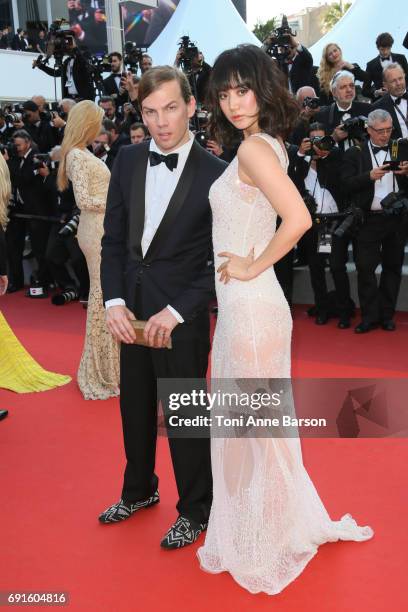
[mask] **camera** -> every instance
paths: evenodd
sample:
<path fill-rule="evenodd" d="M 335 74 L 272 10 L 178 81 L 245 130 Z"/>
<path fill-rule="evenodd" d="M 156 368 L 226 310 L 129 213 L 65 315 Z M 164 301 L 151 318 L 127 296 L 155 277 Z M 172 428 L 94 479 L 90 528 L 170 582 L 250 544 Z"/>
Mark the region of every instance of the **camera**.
<path fill-rule="evenodd" d="M 100 159 L 104 157 L 110 150 L 110 146 L 105 143 L 100 143 L 94 148 L 93 153 L 96 157 Z"/>
<path fill-rule="evenodd" d="M 0 152 L 3 156 L 7 153 L 9 157 L 16 157 L 17 155 L 17 150 L 15 145 L 13 141 L 8 141 L 6 144 L 0 143 Z"/>
<path fill-rule="evenodd" d="M 47 48 L 46 53 L 47 57 L 54 56 L 57 65 L 61 65 L 63 57 L 71 54 L 74 47 L 75 36 L 75 32 L 70 29 L 70 25 L 68 21 L 64 19 L 60 19 L 54 21 L 50 26 L 48 35 L 46 40 Z M 37 61 L 41 61 L 39 57 Z"/>
<path fill-rule="evenodd" d="M 311 215 L 315 214 L 317 210 L 317 204 L 315 199 L 311 193 L 307 191 L 302 195 L 302 198 L 305 204 Z"/>
<path fill-rule="evenodd" d="M 33 158 L 33 166 L 36 171 L 42 168 L 46 167 L 50 169 L 57 169 L 59 164 L 57 161 L 53 161 L 48 153 L 44 154 L 36 153 Z"/>
<path fill-rule="evenodd" d="M 364 219 L 364 214 L 361 208 L 356 207 L 352 207 L 342 212 L 341 215 L 344 219 L 336 229 L 333 233 L 336 237 L 342 238 L 347 233 L 354 235 L 362 224 Z"/>
<path fill-rule="evenodd" d="M 403 190 L 398 192 L 391 192 L 384 198 L 380 202 L 382 208 L 387 215 L 398 215 L 408 211 L 408 198 L 407 194 Z"/>
<path fill-rule="evenodd" d="M 291 42 L 291 38 L 296 36 L 296 32 L 293 32 L 289 26 L 287 17 L 283 14 L 281 25 L 272 32 L 270 34 L 264 42 L 264 46 L 263 47 L 266 53 L 276 60 L 281 63 L 287 58 L 290 52 Z"/>
<path fill-rule="evenodd" d="M 395 171 L 400 169 L 399 166 L 402 161 L 408 161 L 408 138 L 401 138 L 397 140 L 391 140 L 389 148 L 390 151 L 391 161 L 387 161 L 384 163 L 388 164 L 390 171 Z"/>
<path fill-rule="evenodd" d="M 182 36 L 179 42 L 179 51 L 181 55 L 180 62 L 180 66 L 184 72 L 188 73 L 191 72 L 193 59 L 196 58 L 199 53 L 198 47 L 192 42 L 188 36 Z"/>
<path fill-rule="evenodd" d="M 80 214 L 78 213 L 74 215 L 73 216 L 69 222 L 64 225 L 58 233 L 62 236 L 66 237 L 71 235 L 75 236 L 77 232 L 80 218 Z"/>
<path fill-rule="evenodd" d="M 320 106 L 320 102 L 319 98 L 315 97 L 305 97 L 304 102 L 303 100 L 302 107 L 304 108 L 308 108 L 314 110 L 318 109 Z"/>
<path fill-rule="evenodd" d="M 143 52 L 141 48 L 137 46 L 137 44 L 131 41 L 127 41 L 124 48 L 125 52 L 123 60 L 125 65 L 132 73 L 136 73 L 142 61 L 143 57 Z"/>
<path fill-rule="evenodd" d="M 326 136 L 320 137 L 317 136 L 313 138 L 310 138 L 311 147 L 316 146 L 319 150 L 324 151 L 332 151 L 336 144 L 335 140 L 330 136 Z"/>
<path fill-rule="evenodd" d="M 68 289 L 58 294 L 54 295 L 51 300 L 52 304 L 57 306 L 61 306 L 72 301 L 76 301 L 79 300 L 79 295 L 76 289 Z"/>
<path fill-rule="evenodd" d="M 352 117 L 346 120 L 342 125 L 340 129 L 343 131 L 347 132 L 348 138 L 352 140 L 361 140 L 365 137 L 366 131 L 366 126 L 367 118 L 363 116 L 357 117 Z"/>

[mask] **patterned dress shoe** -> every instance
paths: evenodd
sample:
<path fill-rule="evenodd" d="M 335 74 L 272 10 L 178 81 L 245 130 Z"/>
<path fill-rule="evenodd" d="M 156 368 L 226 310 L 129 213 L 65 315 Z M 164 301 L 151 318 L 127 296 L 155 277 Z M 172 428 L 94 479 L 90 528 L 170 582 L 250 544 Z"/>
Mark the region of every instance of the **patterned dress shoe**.
<path fill-rule="evenodd" d="M 149 507 L 159 502 L 159 494 L 158 489 L 153 495 L 145 500 L 133 503 L 128 503 L 121 500 L 104 511 L 99 517 L 99 522 L 106 524 L 119 522 L 127 519 L 138 510 Z"/>
<path fill-rule="evenodd" d="M 208 523 L 197 523 L 187 518 L 180 515 L 174 524 L 170 528 L 161 542 L 160 546 L 165 549 L 177 549 L 191 544 L 195 542 L 203 531 L 207 529 Z"/>

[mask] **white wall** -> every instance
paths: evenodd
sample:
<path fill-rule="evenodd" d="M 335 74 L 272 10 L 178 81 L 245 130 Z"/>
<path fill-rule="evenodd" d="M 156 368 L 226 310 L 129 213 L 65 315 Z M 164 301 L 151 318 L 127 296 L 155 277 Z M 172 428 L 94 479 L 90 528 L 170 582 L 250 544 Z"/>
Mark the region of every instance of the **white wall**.
<path fill-rule="evenodd" d="M 5 50 L 0 50 L 0 100 L 24 101 L 31 98 L 34 95 L 43 95 L 47 100 L 55 100 L 54 85 L 54 79 L 37 69 L 32 69 L 32 61 L 37 58 L 38 54 Z M 61 99 L 61 94 L 60 79 L 57 79 L 57 98 Z"/>

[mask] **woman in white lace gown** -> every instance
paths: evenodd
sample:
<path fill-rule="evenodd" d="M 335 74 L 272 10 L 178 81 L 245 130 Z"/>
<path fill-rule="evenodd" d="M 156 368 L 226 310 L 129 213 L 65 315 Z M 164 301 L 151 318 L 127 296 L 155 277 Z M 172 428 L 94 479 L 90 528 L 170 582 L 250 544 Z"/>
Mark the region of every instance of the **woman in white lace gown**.
<path fill-rule="evenodd" d="M 102 109 L 92 102 L 85 100 L 75 105 L 69 114 L 62 145 L 62 154 L 58 177 L 60 190 L 67 188 L 69 178 L 72 182 L 76 203 L 81 212 L 77 238 L 86 259 L 90 280 L 85 340 L 77 377 L 79 387 L 85 399 L 106 399 L 119 395 L 119 345 L 107 329 L 100 279 L 101 243 L 107 195 L 110 178 L 110 171 L 103 162 L 92 154 L 87 148 L 95 139 L 100 131 L 104 114 Z"/>
<path fill-rule="evenodd" d="M 289 130 L 296 115 L 296 108 L 282 81 L 282 76 L 268 56 L 256 47 L 245 45 L 221 54 L 213 69 L 210 87 L 213 115 L 213 136 L 224 142 L 230 137 L 243 134 L 244 139 L 233 162 L 211 188 L 210 198 L 213 214 L 213 238 L 215 261 L 220 277 L 216 279 L 218 318 L 212 350 L 212 379 L 257 379 L 290 378 L 292 320 L 289 308 L 272 266 L 290 250 L 311 224 L 310 214 L 286 173 L 288 162 L 282 138 Z M 317 551 L 319 544 L 340 540 L 368 540 L 374 532 L 368 527 L 359 527 L 349 514 L 336 521 L 331 520 L 303 465 L 299 437 L 219 438 L 212 436 L 211 444 L 214 496 L 205 543 L 197 552 L 202 568 L 213 573 L 228 571 L 240 585 L 252 592 L 278 593 L 297 577 Z M 276 232 L 277 213 L 283 220 Z"/>

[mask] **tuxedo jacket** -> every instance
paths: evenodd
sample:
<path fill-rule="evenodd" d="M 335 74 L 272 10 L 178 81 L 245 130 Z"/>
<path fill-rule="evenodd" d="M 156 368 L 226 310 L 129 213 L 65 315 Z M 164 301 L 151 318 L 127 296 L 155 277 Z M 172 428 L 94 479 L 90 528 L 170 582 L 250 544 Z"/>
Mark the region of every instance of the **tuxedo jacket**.
<path fill-rule="evenodd" d="M 143 257 L 141 243 L 143 234 L 145 213 L 145 188 L 149 149 L 149 142 L 121 147 L 114 164 L 108 193 L 101 256 L 101 283 L 104 301 L 122 297 L 138 319 L 145 320 L 170 305 L 178 311 L 188 326 L 202 312 L 208 321 L 208 304 L 214 293 L 214 269 L 207 263 L 212 257 L 212 217 L 208 196 L 210 187 L 225 169 L 226 164 L 194 142 L 177 186 L 155 235 L 147 251 Z M 180 334 L 185 325 L 179 325 L 174 334 Z"/>
<path fill-rule="evenodd" d="M 402 132 L 398 117 L 397 111 L 390 94 L 385 94 L 387 95 L 382 96 L 379 100 L 372 105 L 372 110 L 379 109 L 385 110 L 389 112 L 392 118 L 393 126 L 392 138 L 395 139 L 402 138 Z"/>
<path fill-rule="evenodd" d="M 372 99 L 377 100 L 374 96 L 374 90 L 379 89 L 383 87 L 383 70 L 379 55 L 368 62 L 366 68 L 366 77 L 362 91 L 363 95 Z M 408 65 L 406 57 L 402 54 L 391 53 L 392 61 L 399 63 L 408 77 Z"/>
<path fill-rule="evenodd" d="M 116 107 L 121 106 L 128 101 L 128 93 L 126 90 L 123 94 L 119 95 L 119 89 L 116 83 L 115 77 L 112 73 L 110 76 L 103 80 L 103 84 L 104 94 L 107 96 L 114 96 L 116 101 Z"/>
<path fill-rule="evenodd" d="M 339 167 L 341 163 L 342 155 L 341 151 L 335 147 L 326 158 L 318 159 L 316 163 L 316 171 L 318 180 L 321 187 L 328 190 L 334 199 L 340 211 L 343 207 L 343 193 L 341 187 L 341 183 L 339 175 Z M 292 156 L 291 165 L 293 166 L 292 175 L 292 179 L 302 196 L 306 192 L 305 181 L 309 171 L 310 165 L 305 159 L 305 157 L 301 157 L 296 154 Z"/>
<path fill-rule="evenodd" d="M 85 55 L 76 48 L 74 52 L 73 75 L 73 80 L 78 92 L 78 96 L 83 99 L 88 99 L 93 101 L 95 97 L 95 93 L 92 81 L 89 72 L 89 66 Z M 70 97 L 66 86 L 67 74 L 67 67 L 71 58 L 69 56 L 63 61 L 62 66 L 52 68 L 45 65 L 39 65 L 38 68 L 50 76 L 61 77 L 62 79 L 62 85 L 63 97 Z"/>
<path fill-rule="evenodd" d="M 35 169 L 33 159 L 35 154 L 32 149 L 20 168 L 22 158 L 18 157 L 11 157 L 8 163 L 14 197 L 15 207 L 13 210 L 20 213 L 45 215 L 49 214 L 48 205 L 44 198 L 44 179 L 39 174 L 35 174 Z M 18 204 L 17 193 L 17 189 L 22 199 L 25 205 Z"/>
<path fill-rule="evenodd" d="M 311 53 L 302 45 L 302 51 L 298 52 L 293 62 L 291 70 L 289 72 L 287 64 L 283 65 L 285 73 L 290 81 L 293 93 L 295 94 L 300 87 L 307 86 L 313 86 L 314 82 L 313 65 L 313 59 Z"/>
<path fill-rule="evenodd" d="M 375 191 L 375 182 L 370 179 L 370 172 L 373 167 L 368 141 L 360 149 L 356 147 L 352 147 L 344 153 L 341 174 L 342 183 L 345 196 L 356 205 L 368 212 L 370 210 Z M 395 191 L 408 189 L 408 179 L 403 176 L 395 175 Z"/>
<path fill-rule="evenodd" d="M 373 110 L 372 106 L 369 104 L 357 101 L 353 101 L 350 111 L 339 111 L 336 104 L 334 102 L 327 106 L 322 107 L 320 111 L 315 116 L 313 120 L 324 124 L 328 132 L 331 133 L 336 127 L 342 123 L 342 116 L 347 112 L 351 117 L 366 116 Z"/>

